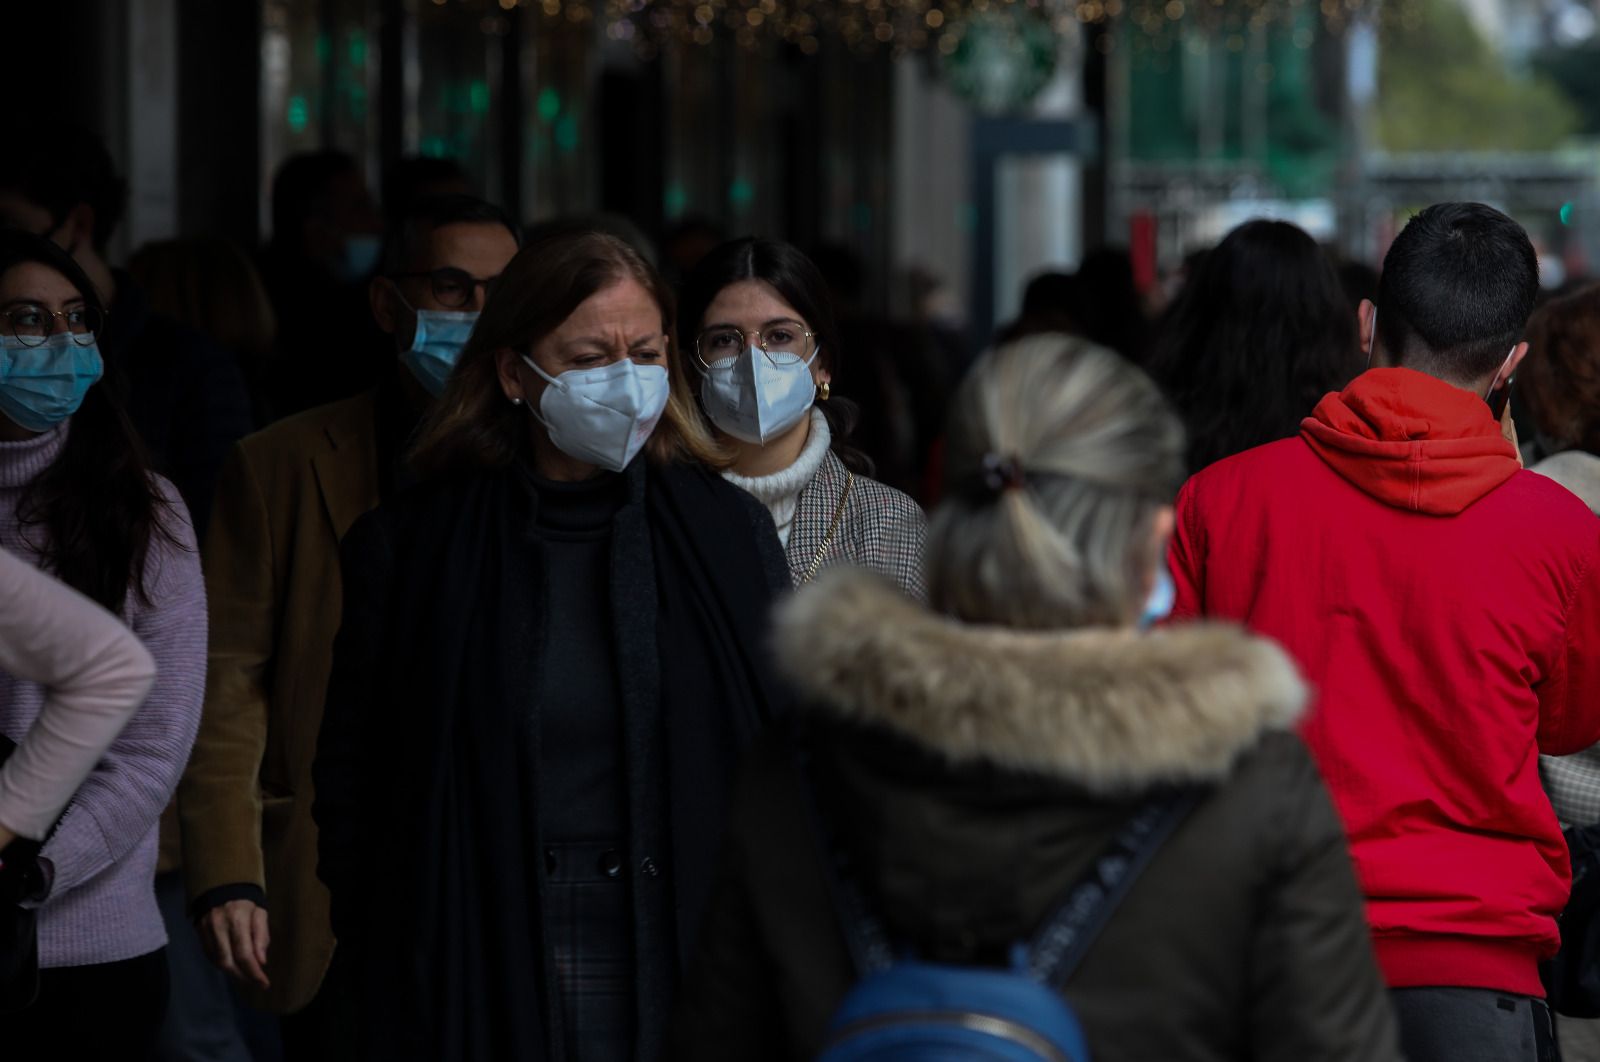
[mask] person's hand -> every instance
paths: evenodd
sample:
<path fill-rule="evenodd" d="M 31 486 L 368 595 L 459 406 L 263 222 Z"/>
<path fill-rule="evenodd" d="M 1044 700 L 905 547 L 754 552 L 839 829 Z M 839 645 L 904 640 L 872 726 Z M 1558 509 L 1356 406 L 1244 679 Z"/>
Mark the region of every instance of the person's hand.
<path fill-rule="evenodd" d="M 2 851 L 17 837 L 14 833 L 4 826 L 0 824 L 0 851 Z"/>
<path fill-rule="evenodd" d="M 238 899 L 211 909 L 198 919 L 197 928 L 204 948 L 211 961 L 233 978 L 264 990 L 270 988 L 270 981 L 265 971 L 270 941 L 267 910 L 248 899 Z"/>

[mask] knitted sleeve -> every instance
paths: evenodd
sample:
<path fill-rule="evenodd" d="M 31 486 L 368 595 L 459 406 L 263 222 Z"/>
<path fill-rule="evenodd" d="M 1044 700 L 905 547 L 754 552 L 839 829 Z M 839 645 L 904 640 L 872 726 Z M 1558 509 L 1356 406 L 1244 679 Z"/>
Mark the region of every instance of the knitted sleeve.
<path fill-rule="evenodd" d="M 169 535 L 155 535 L 145 564 L 147 602 L 130 593 L 129 623 L 156 662 L 157 677 L 149 695 L 78 791 L 56 831 L 40 853 L 51 879 L 52 896 L 79 886 L 125 857 L 156 827 L 183 771 L 198 727 L 204 692 L 207 616 L 200 561 L 187 511 L 172 486 L 162 479 L 161 486 L 170 506 Z"/>
<path fill-rule="evenodd" d="M 42 710 L 17 749 L 0 770 L 0 825 L 25 838 L 43 839 L 76 790 L 146 696 L 156 673 L 150 655 L 121 621 L 88 598 L 12 554 L 0 550 L 0 670 L 45 687 L 46 698 Z"/>

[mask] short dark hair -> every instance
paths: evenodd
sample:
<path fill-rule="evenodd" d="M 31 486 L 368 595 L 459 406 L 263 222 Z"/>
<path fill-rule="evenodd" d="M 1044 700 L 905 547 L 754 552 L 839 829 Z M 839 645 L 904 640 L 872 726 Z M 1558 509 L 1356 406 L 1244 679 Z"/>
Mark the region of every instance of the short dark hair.
<path fill-rule="evenodd" d="M 34 122 L 10 132 L 10 147 L 0 154 L 0 188 L 12 191 L 49 212 L 53 227 L 58 227 L 78 204 L 88 204 L 94 211 L 94 230 L 91 236 L 95 249 L 103 249 L 123 217 L 127 200 L 127 182 L 119 175 L 105 146 L 98 136 L 81 126 L 56 122 Z"/>
<path fill-rule="evenodd" d="M 359 172 L 356 160 L 345 152 L 329 149 L 292 155 L 280 165 L 273 178 L 271 192 L 271 241 L 284 246 L 297 246 L 306 222 L 327 210 L 327 192 L 337 178 L 348 173 Z"/>
<path fill-rule="evenodd" d="M 520 229 L 508 213 L 498 206 L 476 197 L 467 195 L 448 195 L 424 198 L 411 203 L 392 223 L 386 235 L 381 270 L 386 276 L 414 269 L 415 257 L 433 230 L 452 224 L 498 224 L 509 232 L 519 249 L 522 245 Z"/>
<path fill-rule="evenodd" d="M 426 156 L 406 156 L 396 160 L 385 169 L 382 180 L 382 205 L 386 220 L 392 224 L 417 201 L 442 195 L 465 194 L 470 186 L 468 174 L 459 162 L 453 158 Z M 456 189 L 441 188 L 441 186 L 454 185 Z"/>
<path fill-rule="evenodd" d="M 1391 246 L 1383 264 L 1378 293 L 1378 337 L 1395 363 L 1457 382 L 1473 381 L 1492 373 L 1521 338 L 1539 292 L 1538 265 L 1535 251 L 1524 229 L 1500 211 L 1479 203 L 1444 203 L 1430 206 L 1412 218 Z"/>

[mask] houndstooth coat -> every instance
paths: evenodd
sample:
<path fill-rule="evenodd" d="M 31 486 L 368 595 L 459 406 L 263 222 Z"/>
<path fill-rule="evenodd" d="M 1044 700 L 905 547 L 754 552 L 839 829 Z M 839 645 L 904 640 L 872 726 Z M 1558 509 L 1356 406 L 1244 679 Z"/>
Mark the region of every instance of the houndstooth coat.
<path fill-rule="evenodd" d="M 862 475 L 851 473 L 832 451 L 828 452 L 815 476 L 799 495 L 786 551 L 790 572 L 796 586 L 803 585 L 821 571 L 839 565 L 853 565 L 880 572 L 918 600 L 927 598 L 922 559 L 927 523 L 921 508 L 906 494 Z"/>

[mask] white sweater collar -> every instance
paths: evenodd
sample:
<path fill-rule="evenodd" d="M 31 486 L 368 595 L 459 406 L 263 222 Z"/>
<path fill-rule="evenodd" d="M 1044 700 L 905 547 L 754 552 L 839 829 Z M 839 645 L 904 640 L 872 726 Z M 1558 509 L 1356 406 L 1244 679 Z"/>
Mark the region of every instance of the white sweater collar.
<path fill-rule="evenodd" d="M 810 415 L 810 429 L 806 444 L 796 461 L 785 469 L 765 476 L 747 477 L 728 470 L 722 473 L 730 483 L 747 491 L 769 508 L 797 497 L 818 473 L 831 445 L 831 433 L 826 419 L 819 409 L 812 408 Z"/>

